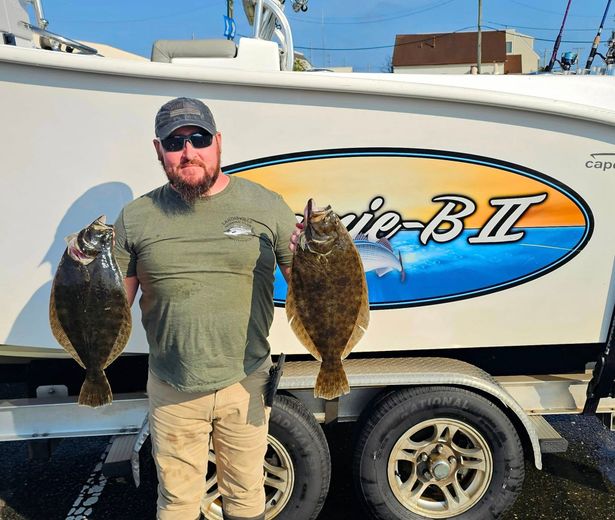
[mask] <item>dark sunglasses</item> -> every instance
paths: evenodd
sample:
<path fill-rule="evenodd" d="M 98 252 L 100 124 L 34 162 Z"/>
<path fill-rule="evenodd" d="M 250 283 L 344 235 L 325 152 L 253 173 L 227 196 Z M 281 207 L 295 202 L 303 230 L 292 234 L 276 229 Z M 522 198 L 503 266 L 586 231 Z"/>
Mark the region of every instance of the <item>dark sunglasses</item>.
<path fill-rule="evenodd" d="M 186 141 L 191 141 L 190 142 L 194 148 L 205 148 L 211 145 L 213 138 L 212 134 L 198 132 L 190 135 L 177 135 L 168 137 L 160 140 L 162 146 L 166 151 L 173 152 L 183 150 Z"/>

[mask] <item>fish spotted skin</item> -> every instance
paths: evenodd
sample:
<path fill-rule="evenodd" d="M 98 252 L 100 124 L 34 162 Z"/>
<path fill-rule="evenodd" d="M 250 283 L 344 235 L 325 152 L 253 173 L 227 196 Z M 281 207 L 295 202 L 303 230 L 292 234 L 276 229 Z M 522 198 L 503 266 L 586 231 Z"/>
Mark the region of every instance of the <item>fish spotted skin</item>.
<path fill-rule="evenodd" d="M 50 323 L 52 331 L 57 340 L 86 371 L 86 377 L 79 396 L 79 404 L 96 407 L 112 403 L 112 392 L 104 370 L 124 349 L 131 331 L 131 315 L 124 287 L 122 274 L 112 254 L 113 228 L 104 224 L 102 217 L 80 232 L 73 246 L 80 252 L 76 256 L 70 254 L 70 247 L 64 252 L 53 281 L 50 302 Z M 88 261 L 79 261 L 86 256 Z"/>
<path fill-rule="evenodd" d="M 314 390 L 315 397 L 333 399 L 350 391 L 348 382 L 342 362 L 361 338 L 369 323 L 369 306 L 366 281 L 361 259 L 351 237 L 342 223 L 330 207 L 313 210 L 311 199 L 306 210 L 305 227 L 299 238 L 293 261 L 286 305 L 286 312 L 292 329 L 300 341 L 315 358 L 322 362 Z"/>

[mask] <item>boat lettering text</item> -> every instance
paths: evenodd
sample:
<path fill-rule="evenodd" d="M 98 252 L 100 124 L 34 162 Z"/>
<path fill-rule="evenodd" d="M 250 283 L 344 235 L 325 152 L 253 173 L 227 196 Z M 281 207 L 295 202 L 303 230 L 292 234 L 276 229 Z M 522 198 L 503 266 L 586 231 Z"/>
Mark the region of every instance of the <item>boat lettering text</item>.
<path fill-rule="evenodd" d="M 426 223 L 419 220 L 404 220 L 400 213 L 393 210 L 385 211 L 378 215 L 377 212 L 385 205 L 385 197 L 375 196 L 368 204 L 368 210 L 359 215 L 351 212 L 339 217 L 353 238 L 360 234 L 367 236 L 368 240 L 375 242 L 382 238 L 389 240 L 401 230 L 420 230 L 420 241 L 424 246 L 431 240 L 438 243 L 446 243 L 455 239 L 465 230 L 465 219 L 476 212 L 477 204 L 471 199 L 461 195 L 446 194 L 433 197 L 432 202 L 443 203 L 442 207 Z M 547 198 L 547 192 L 524 196 L 491 198 L 489 203 L 495 210 L 479 229 L 476 235 L 467 239 L 470 244 L 490 244 L 514 242 L 522 239 L 525 233 L 523 230 L 511 231 L 525 213 L 533 206 L 543 203 Z M 301 221 L 303 216 L 298 214 L 298 220 Z"/>
<path fill-rule="evenodd" d="M 592 158 L 585 163 L 585 167 L 589 169 L 597 169 L 603 171 L 611 170 L 615 170 L 615 153 L 596 153 L 590 154 Z"/>

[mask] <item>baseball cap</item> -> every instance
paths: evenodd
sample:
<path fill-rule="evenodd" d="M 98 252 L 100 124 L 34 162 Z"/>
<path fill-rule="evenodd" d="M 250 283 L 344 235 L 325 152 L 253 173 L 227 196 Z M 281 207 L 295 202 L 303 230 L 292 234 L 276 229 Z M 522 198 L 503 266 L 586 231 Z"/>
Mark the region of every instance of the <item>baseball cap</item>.
<path fill-rule="evenodd" d="M 183 126 L 196 126 L 202 128 L 214 136 L 217 133 L 215 121 L 210 109 L 203 103 L 199 99 L 180 97 L 167 102 L 159 110 L 155 119 L 155 133 L 158 138 L 163 139 L 167 137 L 175 130 Z"/>

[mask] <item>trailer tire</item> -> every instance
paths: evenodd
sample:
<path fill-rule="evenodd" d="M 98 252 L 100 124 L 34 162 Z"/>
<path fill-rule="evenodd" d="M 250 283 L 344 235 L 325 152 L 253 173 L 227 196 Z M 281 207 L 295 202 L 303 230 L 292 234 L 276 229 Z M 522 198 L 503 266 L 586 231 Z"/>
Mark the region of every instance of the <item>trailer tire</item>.
<path fill-rule="evenodd" d="M 358 437 L 353 463 L 355 486 L 372 516 L 380 520 L 413 520 L 454 518 L 455 520 L 496 519 L 513 504 L 521 490 L 524 474 L 524 457 L 521 442 L 513 424 L 501 410 L 487 399 L 471 391 L 455 387 L 433 386 L 407 388 L 394 393 L 376 402 Z"/>
<path fill-rule="evenodd" d="M 322 429 L 311 413 L 297 399 L 283 395 L 276 395 L 272 409 L 269 424 L 269 445 L 265 460 L 266 518 L 280 520 L 315 520 L 324 504 L 329 487 L 331 472 L 331 461 L 327 441 Z M 215 454 L 210 450 L 210 466 L 212 470 L 207 473 L 206 494 L 207 506 L 203 516 L 208 520 L 222 520 L 222 511 L 220 497 L 217 491 L 215 468 Z"/>
<path fill-rule="evenodd" d="M 295 480 L 291 495 L 288 502 L 282 511 L 275 518 L 279 520 L 312 520 L 316 519 L 325 502 L 329 487 L 331 475 L 331 462 L 328 444 L 324 432 L 312 414 L 297 399 L 279 394 L 275 399 L 270 418 L 270 435 L 282 443 L 290 455 L 294 469 Z"/>

